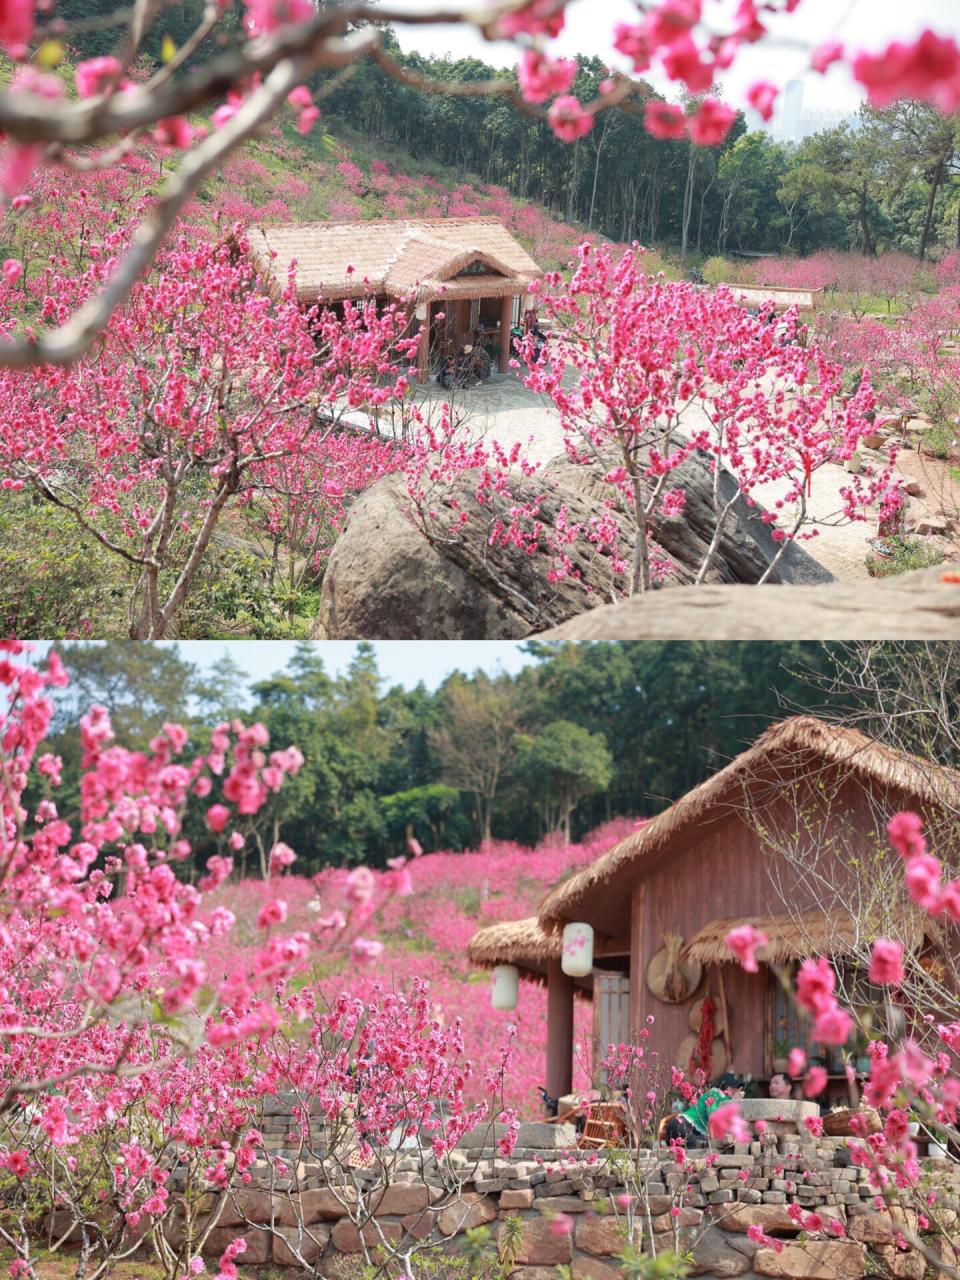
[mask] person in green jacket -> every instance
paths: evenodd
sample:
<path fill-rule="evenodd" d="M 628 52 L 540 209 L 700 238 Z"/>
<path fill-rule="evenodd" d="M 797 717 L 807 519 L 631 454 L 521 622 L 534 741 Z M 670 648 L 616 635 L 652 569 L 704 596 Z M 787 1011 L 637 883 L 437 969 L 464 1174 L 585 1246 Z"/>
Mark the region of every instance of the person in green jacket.
<path fill-rule="evenodd" d="M 713 1086 L 702 1094 L 683 1111 L 669 1119 L 665 1127 L 664 1136 L 668 1142 L 680 1140 L 688 1147 L 707 1145 L 710 1114 L 723 1103 L 742 1098 L 744 1094 L 742 1079 L 734 1073 L 725 1072 L 715 1081 Z"/>

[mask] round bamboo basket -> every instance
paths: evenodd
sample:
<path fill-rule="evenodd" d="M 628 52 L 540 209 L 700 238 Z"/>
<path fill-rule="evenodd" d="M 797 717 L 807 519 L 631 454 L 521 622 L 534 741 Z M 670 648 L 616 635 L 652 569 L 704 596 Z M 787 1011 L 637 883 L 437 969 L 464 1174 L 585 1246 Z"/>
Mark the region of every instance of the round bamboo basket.
<path fill-rule="evenodd" d="M 877 1133 L 882 1129 L 880 1114 L 873 1108 L 865 1107 L 858 1110 L 845 1109 L 826 1113 L 823 1117 L 823 1133 L 828 1136 L 858 1136 Z M 854 1129 L 852 1123 L 855 1116 L 858 1122 L 858 1130 Z M 865 1130 L 859 1126 L 865 1122 Z"/>
<path fill-rule="evenodd" d="M 714 1078 L 727 1070 L 729 1063 L 726 1047 L 722 1037 L 716 1036 L 712 1043 L 710 1078 Z M 679 1046 L 675 1060 L 675 1065 L 686 1072 L 688 1068 L 690 1058 L 698 1046 L 699 1037 L 695 1034 L 685 1038 Z"/>
<path fill-rule="evenodd" d="M 664 1003 L 674 1004 L 683 1003 L 693 995 L 700 983 L 702 975 L 702 965 L 698 962 L 689 960 L 682 952 L 683 938 L 676 934 L 666 934 L 664 938 L 664 945 L 650 960 L 646 975 L 647 986 L 653 995 Z"/>

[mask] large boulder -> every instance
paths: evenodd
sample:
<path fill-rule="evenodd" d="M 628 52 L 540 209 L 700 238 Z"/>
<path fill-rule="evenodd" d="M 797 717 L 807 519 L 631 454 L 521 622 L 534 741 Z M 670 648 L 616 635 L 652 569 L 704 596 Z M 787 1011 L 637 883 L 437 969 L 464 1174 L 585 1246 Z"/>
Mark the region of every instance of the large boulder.
<path fill-rule="evenodd" d="M 687 637 L 708 640 L 774 640 L 803 638 L 809 640 L 960 639 L 960 585 L 941 569 L 929 569 L 883 580 L 812 587 L 799 585 L 786 592 L 778 588 L 735 585 L 689 587 L 637 596 L 591 610 L 544 633 L 544 638 L 578 640 L 671 639 Z"/>
<path fill-rule="evenodd" d="M 436 518 L 429 522 L 429 538 L 412 519 L 404 478 L 396 475 L 379 480 L 357 501 L 333 550 L 324 577 L 319 614 L 312 632 L 313 638 L 443 639 L 517 639 L 573 619 L 593 602 L 613 600 L 615 593 L 609 555 L 581 537 L 567 549 L 574 571 L 559 581 L 548 580 L 553 561 L 548 549 L 550 532 L 559 525 L 585 524 L 600 513 L 610 490 L 586 469 L 557 458 L 533 480 L 516 480 L 512 496 L 496 495 L 482 505 L 475 496 L 476 476 L 468 473 L 430 498 Z M 712 531 L 712 477 L 703 461 L 693 457 L 677 469 L 671 482 L 686 491 L 685 516 L 656 520 L 653 535 L 673 561 L 670 583 L 691 583 L 706 551 Z M 738 500 L 733 505 L 708 581 L 716 583 L 756 582 L 780 549 L 759 511 Z M 544 494 L 537 510 L 542 531 L 536 552 L 511 546 L 490 546 L 490 529 L 517 500 Z M 773 582 L 825 582 L 832 577 L 797 544 L 790 544 L 770 577 Z M 731 497 L 733 480 L 721 476 L 720 502 Z"/>

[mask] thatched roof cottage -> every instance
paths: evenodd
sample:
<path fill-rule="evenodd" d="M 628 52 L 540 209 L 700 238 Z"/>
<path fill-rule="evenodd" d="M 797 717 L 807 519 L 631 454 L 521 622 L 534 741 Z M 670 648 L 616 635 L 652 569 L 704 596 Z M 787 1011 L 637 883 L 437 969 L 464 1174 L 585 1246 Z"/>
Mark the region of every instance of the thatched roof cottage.
<path fill-rule="evenodd" d="M 348 299 L 375 298 L 382 302 L 402 301 L 411 307 L 411 317 L 425 326 L 417 365 L 425 376 L 431 350 L 448 343 L 455 349 L 474 336 L 496 341 L 501 371 L 508 369 L 511 326 L 519 321 L 531 284 L 542 277 L 541 269 L 499 219 L 486 217 L 309 223 L 250 229 L 247 236 L 256 262 L 277 287 L 285 287 L 292 267 L 296 271 L 296 297 L 305 304 L 336 304 Z"/>
<path fill-rule="evenodd" d="M 595 931 L 594 985 L 606 992 L 619 983 L 620 1015 L 608 1011 L 607 1022 L 635 1042 L 644 1026 L 651 1025 L 650 1044 L 666 1059 L 686 1068 L 709 998 L 716 1034 L 711 1066 L 768 1079 L 787 1045 L 802 1044 L 825 1061 L 839 1088 L 844 1076 L 837 1051 L 809 1043 L 809 1030 L 785 996 L 774 967 L 790 967 L 807 955 L 828 954 L 839 968 L 864 954 L 865 944 L 879 932 L 898 937 L 917 953 L 935 946 L 925 921 L 904 907 L 901 869 L 887 847 L 885 824 L 892 812 L 913 807 L 935 824 L 958 805 L 960 777 L 885 747 L 856 731 L 802 715 L 772 726 L 747 750 L 604 855 L 557 886 L 541 903 L 537 922 L 544 940 L 559 939 L 566 924 L 586 923 Z M 550 993 L 547 1039 L 547 1090 L 557 1096 L 569 1091 L 572 1069 L 569 1052 L 575 987 L 545 942 L 540 944 Z M 744 972 L 723 943 L 731 927 L 751 922 L 770 937 L 757 975 Z M 488 956 L 483 931 L 476 935 L 470 954 L 477 964 L 517 963 L 524 977 L 523 947 L 512 952 L 508 932 Z M 530 922 L 523 922 L 524 946 L 533 940 Z"/>

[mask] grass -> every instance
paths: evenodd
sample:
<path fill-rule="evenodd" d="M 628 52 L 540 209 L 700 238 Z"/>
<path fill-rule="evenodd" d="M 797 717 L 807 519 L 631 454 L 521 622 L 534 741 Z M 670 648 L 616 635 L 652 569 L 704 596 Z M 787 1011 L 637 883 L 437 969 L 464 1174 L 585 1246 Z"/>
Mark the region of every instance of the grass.
<path fill-rule="evenodd" d="M 77 1256 L 70 1252 L 59 1251 L 55 1253 L 41 1252 L 37 1258 L 35 1273 L 39 1280 L 72 1280 L 75 1275 L 77 1263 Z M 117 1263 L 110 1271 L 111 1280 L 165 1280 L 163 1269 L 154 1261 L 146 1257 Z M 0 1265 L 6 1271 L 15 1256 L 9 1249 L 0 1250 Z"/>

